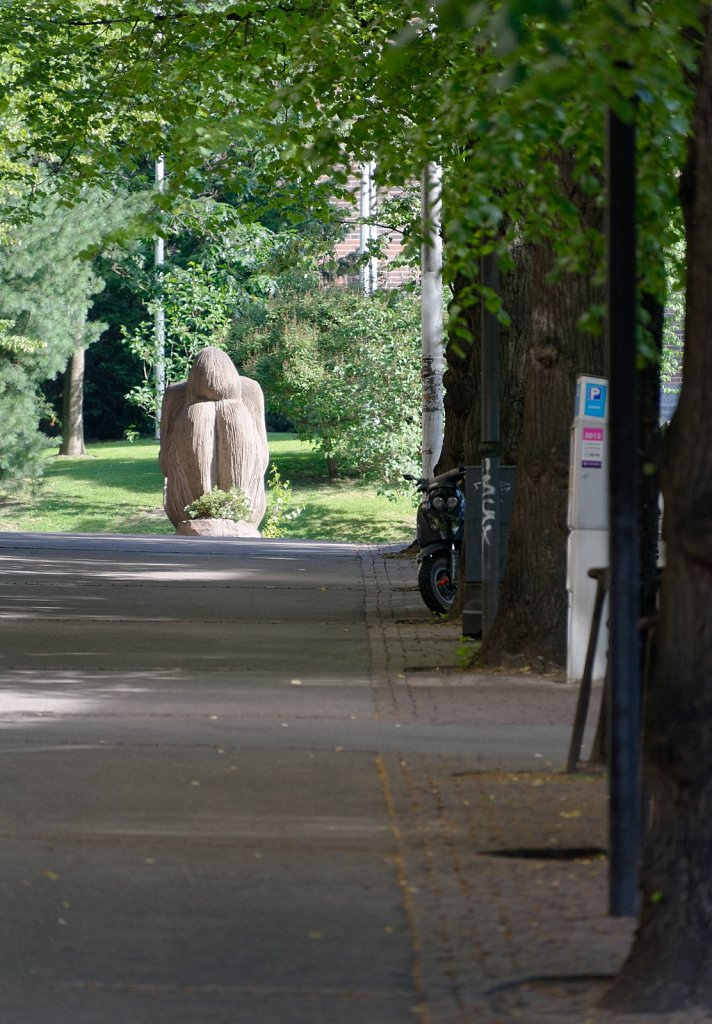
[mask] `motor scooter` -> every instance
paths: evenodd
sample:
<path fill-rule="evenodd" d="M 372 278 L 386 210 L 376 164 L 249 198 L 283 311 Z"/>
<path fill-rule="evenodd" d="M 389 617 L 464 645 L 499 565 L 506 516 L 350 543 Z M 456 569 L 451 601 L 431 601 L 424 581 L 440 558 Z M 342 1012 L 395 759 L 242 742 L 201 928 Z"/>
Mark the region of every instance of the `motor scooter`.
<path fill-rule="evenodd" d="M 457 590 L 457 576 L 459 553 L 464 532 L 465 508 L 464 483 L 465 467 L 460 467 L 431 478 L 418 478 L 407 474 L 405 478 L 413 482 L 422 496 L 418 506 L 416 522 L 416 538 L 420 549 L 418 556 L 418 585 L 425 605 L 434 612 L 443 613 L 449 611 L 454 604 Z"/>

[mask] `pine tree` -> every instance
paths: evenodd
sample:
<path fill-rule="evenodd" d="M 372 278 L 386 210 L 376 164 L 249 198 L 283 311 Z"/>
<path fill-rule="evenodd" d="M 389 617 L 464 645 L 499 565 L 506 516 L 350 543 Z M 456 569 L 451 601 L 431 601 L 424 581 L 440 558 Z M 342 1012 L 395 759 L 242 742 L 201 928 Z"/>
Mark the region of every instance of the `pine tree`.
<path fill-rule="evenodd" d="M 101 325 L 87 320 L 93 297 L 104 285 L 93 269 L 92 258 L 127 216 L 127 200 L 119 195 L 93 190 L 70 208 L 51 195 L 40 197 L 29 220 L 20 220 L 9 230 L 0 247 L 0 320 L 5 325 L 0 337 L 0 418 L 13 427 L 5 434 L 0 467 L 0 486 L 5 491 L 23 481 L 35 478 L 39 471 L 44 440 L 38 429 L 44 405 L 38 388 L 42 381 L 55 376 L 100 333 Z M 82 418 L 76 397 L 82 391 L 75 378 L 75 402 L 68 405 L 70 423 L 65 440 L 68 455 L 83 448 L 83 439 L 78 439 L 76 423 Z"/>

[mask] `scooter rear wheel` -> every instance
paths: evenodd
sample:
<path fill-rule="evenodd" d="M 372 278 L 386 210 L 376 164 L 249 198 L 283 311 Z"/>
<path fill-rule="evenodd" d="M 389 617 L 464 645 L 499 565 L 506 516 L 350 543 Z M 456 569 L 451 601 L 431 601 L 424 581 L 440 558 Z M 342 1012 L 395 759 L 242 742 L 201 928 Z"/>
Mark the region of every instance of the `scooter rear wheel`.
<path fill-rule="evenodd" d="M 420 564 L 418 574 L 418 583 L 420 592 L 424 602 L 431 611 L 439 613 L 448 612 L 453 606 L 456 595 L 456 585 L 452 582 L 450 570 L 450 560 L 448 554 L 432 554 L 423 558 Z"/>

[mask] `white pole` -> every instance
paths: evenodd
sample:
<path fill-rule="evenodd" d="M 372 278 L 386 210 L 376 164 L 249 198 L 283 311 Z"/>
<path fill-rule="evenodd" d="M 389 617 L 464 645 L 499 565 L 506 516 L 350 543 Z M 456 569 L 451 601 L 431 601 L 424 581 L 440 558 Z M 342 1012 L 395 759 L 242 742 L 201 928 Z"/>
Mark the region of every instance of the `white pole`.
<path fill-rule="evenodd" d="M 359 250 L 362 254 L 367 252 L 369 241 L 377 238 L 377 225 L 364 223 L 375 212 L 375 161 L 366 161 L 361 168 L 360 199 L 360 237 Z M 378 261 L 376 257 L 372 256 L 361 269 L 360 274 L 362 293 L 368 297 L 377 289 Z"/>
<path fill-rule="evenodd" d="M 376 213 L 376 193 L 375 172 L 376 166 L 374 161 L 369 162 L 369 181 L 370 195 L 369 202 L 371 217 Z M 377 290 L 378 284 L 378 259 L 374 254 L 369 261 L 370 294 L 372 294 Z M 378 228 L 376 224 L 369 224 L 369 240 L 377 241 L 378 236 Z"/>
<path fill-rule="evenodd" d="M 422 387 L 422 473 L 426 478 L 432 476 L 442 448 L 444 423 L 443 392 L 442 244 L 441 233 L 441 184 L 442 172 L 439 164 L 431 162 L 426 165 L 421 178 L 421 220 L 423 235 L 421 250 L 421 327 L 422 349 L 421 377 Z"/>
<path fill-rule="evenodd" d="M 156 358 L 154 372 L 157 401 L 155 421 L 155 438 L 160 439 L 160 427 L 161 405 L 165 388 L 165 315 L 162 299 L 160 296 L 156 305 L 154 329 Z M 164 239 L 157 234 L 154 245 L 154 261 L 158 274 L 158 280 L 161 281 L 161 270 L 165 261 L 165 246 Z M 158 191 L 163 192 L 165 179 L 165 164 L 164 157 L 160 156 L 155 162 L 155 184 Z"/>

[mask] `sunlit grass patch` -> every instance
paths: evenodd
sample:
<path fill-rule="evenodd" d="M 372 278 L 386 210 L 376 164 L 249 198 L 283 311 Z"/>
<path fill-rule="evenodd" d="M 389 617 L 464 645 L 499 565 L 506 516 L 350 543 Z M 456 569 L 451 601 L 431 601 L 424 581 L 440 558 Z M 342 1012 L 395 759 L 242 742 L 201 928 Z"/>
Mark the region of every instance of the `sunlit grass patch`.
<path fill-rule="evenodd" d="M 63 458 L 53 448 L 48 451 L 45 477 L 34 497 L 16 498 L 0 503 L 0 531 L 79 533 L 173 534 L 175 530 L 163 511 L 163 480 L 158 464 L 158 441 L 144 439 L 130 443 L 125 441 L 89 444 L 85 458 Z M 282 479 L 292 483 L 293 505 L 304 507 L 300 516 L 286 524 L 287 537 L 351 542 L 402 541 L 413 539 L 415 512 L 410 496 L 404 495 L 393 501 L 378 493 L 375 485 L 353 480 L 329 480 L 324 459 L 311 446 L 287 434 L 269 434 L 270 460 L 276 464 Z"/>

